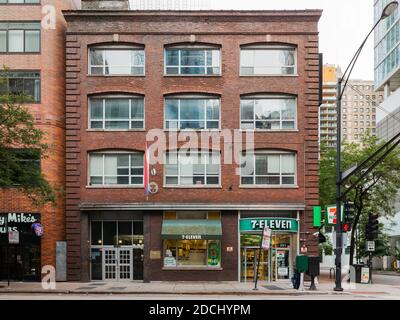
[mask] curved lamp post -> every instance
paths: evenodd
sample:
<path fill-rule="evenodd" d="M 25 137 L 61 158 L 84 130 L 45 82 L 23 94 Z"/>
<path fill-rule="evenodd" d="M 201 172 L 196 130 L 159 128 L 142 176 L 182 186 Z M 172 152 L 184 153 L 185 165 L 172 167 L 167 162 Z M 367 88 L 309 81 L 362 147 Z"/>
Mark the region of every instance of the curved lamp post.
<path fill-rule="evenodd" d="M 337 149 L 336 174 L 337 179 L 336 182 L 336 217 L 337 221 L 336 228 L 336 248 L 335 252 L 336 256 L 335 262 L 336 268 L 335 286 L 334 291 L 343 291 L 341 284 L 341 257 L 343 249 L 342 244 L 342 226 L 341 203 L 341 187 L 343 180 L 342 178 L 341 165 L 341 100 L 346 87 L 355 64 L 363 48 L 369 37 L 381 21 L 388 17 L 397 9 L 399 5 L 398 1 L 392 1 L 387 4 L 383 10 L 380 18 L 373 27 L 364 40 L 350 62 L 341 78 L 338 79 L 337 92 L 337 136 L 336 145 Z M 342 88 L 343 81 L 344 83 Z"/>

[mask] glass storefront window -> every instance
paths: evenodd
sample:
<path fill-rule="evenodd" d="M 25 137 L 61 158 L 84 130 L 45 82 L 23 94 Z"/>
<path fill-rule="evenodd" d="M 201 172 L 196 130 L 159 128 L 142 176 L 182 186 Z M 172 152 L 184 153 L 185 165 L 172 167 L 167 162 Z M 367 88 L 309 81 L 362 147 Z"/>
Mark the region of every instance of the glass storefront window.
<path fill-rule="evenodd" d="M 118 245 L 132 245 L 132 222 L 130 221 L 119 221 L 118 224 Z"/>
<path fill-rule="evenodd" d="M 102 253 L 101 249 L 97 248 L 92 248 L 91 251 L 91 276 L 92 280 L 102 280 Z"/>
<path fill-rule="evenodd" d="M 220 267 L 221 263 L 221 258 L 220 240 L 164 240 L 164 267 L 185 266 L 199 266 Z"/>
<path fill-rule="evenodd" d="M 108 221 L 104 221 L 103 224 L 103 244 L 106 245 L 116 245 L 116 237 L 117 233 L 116 226 L 116 222 L 114 221 L 110 222 Z"/>
<path fill-rule="evenodd" d="M 102 223 L 99 221 L 93 221 L 91 225 L 91 244 L 94 245 L 102 245 Z"/>

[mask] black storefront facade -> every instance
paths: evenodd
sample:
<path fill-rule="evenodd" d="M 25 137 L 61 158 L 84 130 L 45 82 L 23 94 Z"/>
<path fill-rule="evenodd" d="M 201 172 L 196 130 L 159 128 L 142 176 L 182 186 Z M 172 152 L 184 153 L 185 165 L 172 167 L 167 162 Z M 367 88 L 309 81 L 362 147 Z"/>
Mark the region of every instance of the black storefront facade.
<path fill-rule="evenodd" d="M 41 270 L 41 238 L 34 231 L 32 227 L 33 223 L 40 223 L 40 213 L 12 213 L 0 213 L 0 280 L 5 280 L 9 279 L 13 281 L 39 281 Z M 14 236 L 17 231 L 18 243 L 10 243 L 9 238 L 9 231 L 13 232 Z"/>

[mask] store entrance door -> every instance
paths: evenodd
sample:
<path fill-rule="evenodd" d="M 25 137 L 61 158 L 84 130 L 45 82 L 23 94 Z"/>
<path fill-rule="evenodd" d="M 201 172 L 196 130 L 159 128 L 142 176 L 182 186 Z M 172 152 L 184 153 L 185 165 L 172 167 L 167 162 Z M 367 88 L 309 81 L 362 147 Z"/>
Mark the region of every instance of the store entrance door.
<path fill-rule="evenodd" d="M 270 270 L 269 255 L 269 251 L 262 250 L 260 255 L 260 248 L 242 248 L 241 251 L 242 268 L 241 273 L 242 277 L 241 281 L 250 282 L 255 281 L 256 277 L 258 260 L 260 257 L 260 263 L 258 267 L 258 280 L 262 281 L 265 280 L 270 280 Z"/>
<path fill-rule="evenodd" d="M 121 280 L 133 280 L 133 259 L 132 248 L 104 248 L 103 261 L 103 280 L 114 280 L 116 281 Z"/>
<path fill-rule="evenodd" d="M 273 274 L 272 277 L 275 280 L 285 279 L 289 279 L 290 273 L 290 269 L 289 267 L 290 263 L 289 258 L 290 260 L 290 249 L 281 249 L 275 248 L 273 249 L 272 250 L 272 267 L 271 269 Z"/>

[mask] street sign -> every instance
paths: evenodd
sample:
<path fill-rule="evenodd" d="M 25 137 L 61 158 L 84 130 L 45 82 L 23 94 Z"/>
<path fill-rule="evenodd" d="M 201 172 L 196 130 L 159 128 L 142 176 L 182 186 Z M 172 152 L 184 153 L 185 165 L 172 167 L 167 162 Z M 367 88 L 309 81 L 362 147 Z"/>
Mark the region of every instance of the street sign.
<path fill-rule="evenodd" d="M 326 217 L 327 225 L 336 225 L 337 221 L 336 206 L 327 206 L 326 209 Z M 343 220 L 343 215 L 344 207 L 342 204 L 341 208 L 342 218 L 342 222 Z"/>
<path fill-rule="evenodd" d="M 10 231 L 9 230 L 8 235 L 9 244 L 19 244 L 19 232 L 17 231 Z"/>
<path fill-rule="evenodd" d="M 272 228 L 271 230 L 269 227 L 265 227 L 263 231 L 262 248 L 265 250 L 269 250 L 271 241 Z"/>
<path fill-rule="evenodd" d="M 366 244 L 366 251 L 372 252 L 375 251 L 375 241 L 367 241 Z"/>

